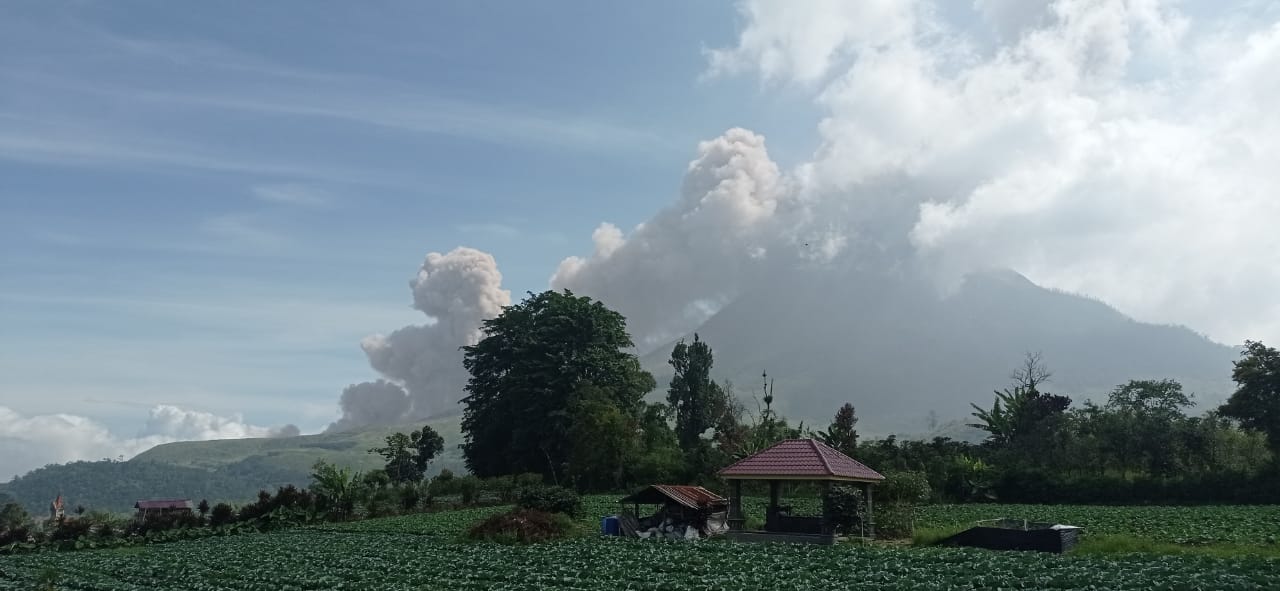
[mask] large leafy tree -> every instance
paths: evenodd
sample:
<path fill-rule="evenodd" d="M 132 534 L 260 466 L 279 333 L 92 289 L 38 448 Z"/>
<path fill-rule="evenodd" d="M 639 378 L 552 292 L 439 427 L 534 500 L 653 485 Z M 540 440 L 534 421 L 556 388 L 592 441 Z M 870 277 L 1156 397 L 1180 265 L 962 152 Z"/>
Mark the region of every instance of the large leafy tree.
<path fill-rule="evenodd" d="M 422 429 L 413 431 L 410 435 L 410 444 L 414 451 L 414 463 L 421 475 L 425 475 L 430 462 L 436 458 L 443 450 L 444 442 L 442 436 L 428 425 L 424 425 Z"/>
<path fill-rule="evenodd" d="M 1280 459 L 1280 351 L 1256 341 L 1247 341 L 1240 360 L 1234 361 L 1233 379 L 1237 385 L 1237 390 L 1219 410 L 1220 415 L 1239 421 L 1242 426 L 1264 433 L 1274 454 Z"/>
<path fill-rule="evenodd" d="M 572 410 L 580 392 L 589 385 L 605 393 L 603 399 L 628 416 L 639 417 L 643 411 L 642 396 L 654 389 L 655 380 L 642 369 L 636 356 L 629 351 L 633 346 L 623 316 L 600 303 L 565 290 L 531 294 L 521 303 L 505 308 L 502 314 L 482 324 L 483 337 L 476 345 L 464 347 L 464 365 L 471 375 L 466 388 L 462 426 L 464 458 L 470 470 L 480 477 L 529 472 L 537 472 L 556 482 L 565 477 L 573 445 L 571 437 Z"/>
<path fill-rule="evenodd" d="M 1132 380 L 1114 389 L 1110 394 L 1102 414 L 1098 416 L 1097 431 L 1103 438 L 1107 448 L 1115 455 L 1122 470 L 1127 473 L 1133 468 L 1156 474 L 1172 474 L 1180 468 L 1179 463 L 1187 421 L 1184 410 L 1193 404 L 1178 381 L 1166 380 Z"/>
<path fill-rule="evenodd" d="M 828 429 L 817 433 L 818 438 L 826 444 L 851 457 L 856 453 L 857 443 L 857 433 L 855 427 L 858 420 L 852 403 L 845 403 L 836 413 Z"/>
<path fill-rule="evenodd" d="M 995 400 L 990 410 L 971 404 L 975 411 L 973 415 L 979 422 L 968 425 L 989 432 L 989 441 L 997 446 L 1006 446 L 1034 434 L 1045 435 L 1043 427 L 1057 427 L 1071 403 L 1070 398 L 1040 391 L 1040 386 L 1053 375 L 1044 367 L 1039 353 L 1027 354 L 1022 366 L 1011 375 L 1014 387 L 995 392 Z"/>
<path fill-rule="evenodd" d="M 382 456 L 386 462 L 384 471 L 391 481 L 397 483 L 408 483 L 422 480 L 429 464 L 443 449 L 443 438 L 429 426 L 424 427 L 409 434 L 395 433 L 386 437 L 386 445 L 369 451 Z"/>
<path fill-rule="evenodd" d="M 386 437 L 386 446 L 371 449 L 370 452 L 380 455 L 387 461 L 384 470 L 392 482 L 400 483 L 421 480 L 423 474 L 419 469 L 415 460 L 411 441 L 409 436 L 403 433 L 395 433 Z"/>
<path fill-rule="evenodd" d="M 579 391 L 570 409 L 570 451 L 568 472 L 578 489 L 584 491 L 602 491 L 619 490 L 624 487 L 627 470 L 639 460 L 642 440 L 638 417 L 624 411 L 614 404 L 608 392 L 588 384 Z"/>
<path fill-rule="evenodd" d="M 669 363 L 674 371 L 669 387 L 667 400 L 675 415 L 675 431 L 688 468 L 695 476 L 704 473 L 715 460 L 710 443 L 702 436 L 715 427 L 726 406 L 726 396 L 724 390 L 711 378 L 710 373 L 714 359 L 711 348 L 695 333 L 693 343 L 687 343 L 682 339 L 674 346 Z"/>

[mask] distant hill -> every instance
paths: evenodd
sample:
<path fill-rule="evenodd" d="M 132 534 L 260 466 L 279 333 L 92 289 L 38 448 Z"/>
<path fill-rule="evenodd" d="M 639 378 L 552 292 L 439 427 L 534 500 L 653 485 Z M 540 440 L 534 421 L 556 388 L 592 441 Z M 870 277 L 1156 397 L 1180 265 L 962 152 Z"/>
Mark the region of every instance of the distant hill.
<path fill-rule="evenodd" d="M 378 427 L 344 433 L 328 433 L 287 438 L 240 439 L 173 443 L 158 446 L 127 461 L 78 462 L 41 468 L 0 486 L 0 498 L 9 495 L 37 515 L 43 515 L 52 499 L 61 493 L 69 506 L 114 511 L 129 511 L 136 499 L 161 497 L 177 497 L 239 503 L 251 501 L 259 490 L 290 484 L 308 486 L 311 466 L 319 459 L 363 471 L 381 468 L 381 459 L 367 451 L 381 444 L 386 435 L 396 431 L 407 432 L 420 427 L 419 423 L 397 427 Z M 443 455 L 432 463 L 429 472 L 433 475 L 445 467 L 458 473 L 465 471 L 457 445 L 461 442 L 458 416 L 426 421 L 446 440 Z"/>
<path fill-rule="evenodd" d="M 842 403 L 853 402 L 860 418 L 859 430 L 869 435 L 927 432 L 930 410 L 939 422 L 968 417 L 970 401 L 989 406 L 995 389 L 1008 386 L 1010 374 L 1028 351 L 1039 351 L 1054 374 L 1047 390 L 1080 400 L 1103 395 L 1117 384 L 1140 378 L 1177 378 L 1206 405 L 1218 404 L 1231 391 L 1230 372 L 1238 350 L 1214 342 L 1186 328 L 1139 323 L 1097 300 L 1043 288 L 1009 270 L 971 275 L 953 294 L 940 297 L 931 285 L 908 277 L 862 273 L 832 274 L 799 273 L 777 279 L 734 300 L 695 331 L 715 349 L 714 377 L 733 381 L 737 394 L 748 401 L 759 395 L 762 369 L 776 380 L 776 408 L 791 418 L 822 428 Z M 672 347 L 666 345 L 643 358 L 664 391 L 671 374 L 667 361 Z"/>

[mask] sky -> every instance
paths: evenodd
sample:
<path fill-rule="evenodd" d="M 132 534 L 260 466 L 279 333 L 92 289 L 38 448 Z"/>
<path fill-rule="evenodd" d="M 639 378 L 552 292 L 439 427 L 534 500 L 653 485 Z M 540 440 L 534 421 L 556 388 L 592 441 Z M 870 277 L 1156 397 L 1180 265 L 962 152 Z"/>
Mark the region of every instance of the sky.
<path fill-rule="evenodd" d="M 0 6 L 0 451 L 0 479 L 49 462 L 130 455 L 161 441 L 275 435 L 287 424 L 310 434 L 337 421 L 358 424 L 382 413 L 425 412 L 456 375 L 441 376 L 437 353 L 472 341 L 477 323 L 526 292 L 561 286 L 604 299 L 627 314 L 642 345 L 680 334 L 750 285 L 761 263 L 818 265 L 888 252 L 936 278 L 940 291 L 976 267 L 1011 267 L 1046 285 L 1099 297 L 1142 321 L 1185 324 L 1223 343 L 1280 337 L 1280 278 L 1279 187 L 1280 9 L 1264 1 L 1060 0 L 724 2 L 592 2 L 307 2 L 17 1 Z M 389 406 L 359 410 L 364 384 Z"/>

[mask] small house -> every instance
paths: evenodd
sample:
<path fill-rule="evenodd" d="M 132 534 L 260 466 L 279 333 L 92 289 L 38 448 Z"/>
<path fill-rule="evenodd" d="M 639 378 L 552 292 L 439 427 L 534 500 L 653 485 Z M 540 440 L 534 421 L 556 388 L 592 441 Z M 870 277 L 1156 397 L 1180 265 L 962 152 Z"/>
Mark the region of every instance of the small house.
<path fill-rule="evenodd" d="M 728 500 L 702 487 L 696 486 L 655 484 L 619 500 L 624 510 L 619 514 L 618 534 L 628 537 L 662 537 L 674 539 L 695 539 L 722 533 L 727 530 Z M 656 507 L 651 514 L 642 516 L 641 506 Z"/>
<path fill-rule="evenodd" d="M 192 502 L 188 499 L 153 499 L 149 500 L 140 500 L 135 503 L 136 517 L 140 519 L 144 518 L 150 515 L 159 514 L 191 513 L 193 510 Z"/>

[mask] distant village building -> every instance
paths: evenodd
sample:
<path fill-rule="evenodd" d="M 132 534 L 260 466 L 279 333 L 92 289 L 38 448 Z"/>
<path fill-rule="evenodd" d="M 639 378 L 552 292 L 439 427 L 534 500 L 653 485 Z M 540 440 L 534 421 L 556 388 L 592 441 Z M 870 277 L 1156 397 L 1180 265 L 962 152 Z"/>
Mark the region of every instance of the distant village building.
<path fill-rule="evenodd" d="M 153 499 L 136 501 L 134 508 L 137 510 L 136 517 L 141 519 L 149 515 L 156 514 L 189 513 L 193 512 L 193 506 L 191 500 L 187 499 Z"/>
<path fill-rule="evenodd" d="M 65 518 L 65 509 L 64 502 L 60 494 L 51 502 L 50 511 L 50 519 L 56 521 Z"/>

